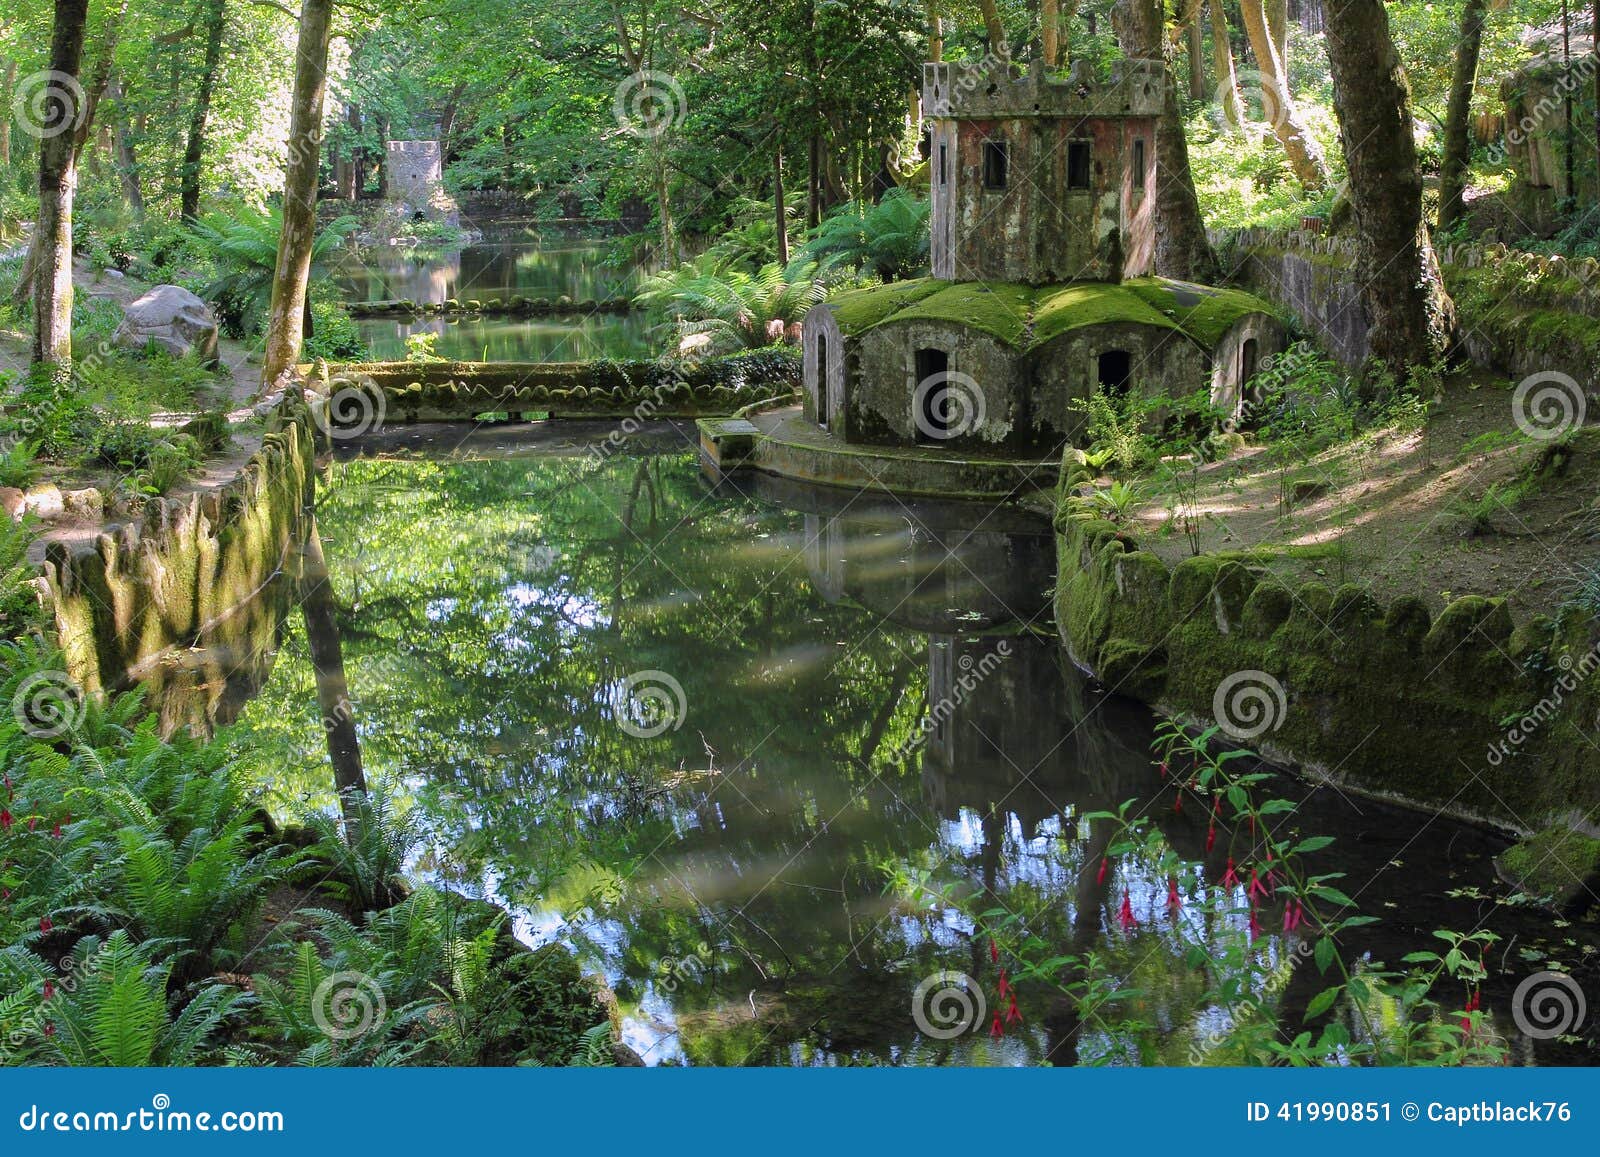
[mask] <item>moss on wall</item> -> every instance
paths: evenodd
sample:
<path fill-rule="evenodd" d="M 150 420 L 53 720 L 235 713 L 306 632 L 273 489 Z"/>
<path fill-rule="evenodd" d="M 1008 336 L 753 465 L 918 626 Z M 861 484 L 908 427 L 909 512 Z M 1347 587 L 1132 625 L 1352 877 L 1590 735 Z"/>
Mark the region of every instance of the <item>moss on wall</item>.
<path fill-rule="evenodd" d="M 1593 718 L 1593 679 L 1559 702 L 1551 717 L 1509 756 L 1501 752 L 1509 720 L 1537 710 L 1552 692 L 1533 671 L 1588 643 L 1581 631 L 1565 643 L 1540 626 L 1516 630 L 1504 600 L 1471 596 L 1456 599 L 1433 620 L 1419 599 L 1402 598 L 1383 608 L 1362 587 L 1284 586 L 1238 558 L 1198 555 L 1169 568 L 1078 497 L 1088 478 L 1080 456 L 1070 451 L 1063 467 L 1056 526 L 1058 535 L 1057 622 L 1071 658 L 1110 687 L 1182 717 L 1213 719 L 1222 682 L 1244 671 L 1259 685 L 1281 688 L 1283 708 L 1251 743 L 1270 757 L 1369 793 L 1390 796 L 1524 831 L 1600 805 L 1600 760 L 1592 746 L 1562 742 L 1562 721 Z"/>

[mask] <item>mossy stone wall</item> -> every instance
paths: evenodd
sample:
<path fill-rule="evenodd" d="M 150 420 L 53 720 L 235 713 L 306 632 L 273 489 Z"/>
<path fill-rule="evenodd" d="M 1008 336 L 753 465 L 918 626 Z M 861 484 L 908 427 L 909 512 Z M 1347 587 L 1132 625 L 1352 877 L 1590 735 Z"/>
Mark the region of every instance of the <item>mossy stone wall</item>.
<path fill-rule="evenodd" d="M 1112 688 L 1174 715 L 1207 722 L 1218 717 L 1218 687 L 1238 672 L 1266 676 L 1283 690 L 1283 710 L 1273 710 L 1274 725 L 1245 742 L 1269 757 L 1368 794 L 1382 795 L 1525 832 L 1592 813 L 1600 801 L 1600 752 L 1573 732 L 1591 730 L 1600 698 L 1600 679 L 1579 680 L 1571 693 L 1559 693 L 1552 673 L 1574 666 L 1596 645 L 1592 629 L 1557 632 L 1546 619 L 1516 627 L 1502 598 L 1460 597 L 1435 616 L 1416 598 L 1399 598 L 1385 608 L 1353 583 L 1334 590 L 1314 582 L 1292 589 L 1238 560 L 1201 554 L 1170 567 L 1113 524 L 1098 517 L 1077 492 L 1089 479 L 1080 454 L 1069 450 L 1063 466 L 1057 518 L 1058 573 L 1055 608 L 1061 636 L 1074 662 Z M 1509 721 L 1537 712 L 1540 718 L 1523 739 L 1504 750 Z"/>

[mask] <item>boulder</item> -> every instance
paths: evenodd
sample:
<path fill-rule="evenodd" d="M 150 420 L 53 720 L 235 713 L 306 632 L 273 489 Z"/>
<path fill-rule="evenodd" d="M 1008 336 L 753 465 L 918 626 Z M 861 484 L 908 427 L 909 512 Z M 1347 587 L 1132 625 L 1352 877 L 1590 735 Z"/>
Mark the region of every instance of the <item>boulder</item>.
<path fill-rule="evenodd" d="M 141 350 L 152 342 L 175 357 L 194 352 L 206 363 L 216 363 L 219 333 L 216 318 L 203 300 L 183 287 L 160 284 L 129 305 L 113 339 L 118 345 Z"/>
<path fill-rule="evenodd" d="M 0 511 L 15 521 L 20 521 L 26 510 L 26 502 L 22 490 L 14 487 L 0 487 Z"/>

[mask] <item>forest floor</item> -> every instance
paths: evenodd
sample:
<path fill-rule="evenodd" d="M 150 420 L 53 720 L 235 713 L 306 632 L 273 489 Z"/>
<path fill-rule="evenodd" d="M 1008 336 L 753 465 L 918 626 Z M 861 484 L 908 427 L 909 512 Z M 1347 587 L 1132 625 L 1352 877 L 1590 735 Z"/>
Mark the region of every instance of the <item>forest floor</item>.
<path fill-rule="evenodd" d="M 1509 383 L 1484 372 L 1454 380 L 1422 429 L 1377 429 L 1298 461 L 1283 464 L 1271 445 L 1253 444 L 1195 471 L 1172 462 L 1164 485 L 1152 482 L 1125 521 L 1136 540 L 1172 565 L 1195 553 L 1234 554 L 1251 564 L 1265 566 L 1285 582 L 1361 583 L 1383 602 L 1402 594 L 1419 595 L 1437 609 L 1460 595 L 1505 596 L 1519 617 L 1554 609 L 1586 568 L 1600 568 L 1600 426 L 1591 424 L 1558 440 L 1540 441 L 1523 434 L 1514 422 Z"/>

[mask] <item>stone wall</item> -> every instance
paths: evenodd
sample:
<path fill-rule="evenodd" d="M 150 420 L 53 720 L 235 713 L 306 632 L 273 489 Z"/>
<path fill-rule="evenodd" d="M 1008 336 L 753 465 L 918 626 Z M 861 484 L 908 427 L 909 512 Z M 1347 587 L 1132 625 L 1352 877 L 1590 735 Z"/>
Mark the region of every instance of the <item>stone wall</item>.
<path fill-rule="evenodd" d="M 314 451 L 311 422 L 303 401 L 290 393 L 271 416 L 263 444 L 233 480 L 218 488 L 175 499 L 151 498 L 138 519 L 109 526 L 91 542 L 48 542 L 42 571 L 46 593 L 68 673 L 87 693 L 124 688 L 138 681 L 151 688 L 168 730 L 185 723 L 200 729 L 226 715 L 225 699 L 241 693 L 230 679 L 246 660 L 269 661 L 283 609 L 277 602 L 285 576 L 292 577 L 311 507 Z M 173 683 L 203 691 L 202 700 L 161 693 Z"/>
<path fill-rule="evenodd" d="M 800 386 L 800 352 L 787 347 L 768 347 L 746 354 L 681 365 L 650 361 L 600 361 L 568 363 L 387 362 L 339 364 L 328 368 L 331 396 L 330 411 L 334 425 L 356 421 L 368 429 L 391 421 L 468 420 L 485 413 L 549 413 L 568 416 L 658 418 L 728 415 L 746 405 L 789 395 Z"/>
<path fill-rule="evenodd" d="M 1442 248 L 1438 253 L 1447 288 L 1461 308 L 1464 351 L 1477 366 L 1516 377 L 1555 369 L 1570 375 L 1594 393 L 1600 384 L 1600 261 L 1521 253 L 1501 244 L 1462 244 Z M 1345 236 L 1331 237 L 1300 230 L 1244 229 L 1212 233 L 1220 257 L 1234 279 L 1296 315 L 1310 335 L 1334 358 L 1352 369 L 1367 359 L 1369 323 L 1356 274 L 1356 239 Z"/>
<path fill-rule="evenodd" d="M 1091 477 L 1079 454 L 1067 452 L 1057 515 L 1058 566 L 1055 610 L 1061 636 L 1073 661 L 1109 687 L 1177 716 L 1208 724 L 1232 710 L 1236 724 L 1248 721 L 1240 694 L 1255 694 L 1260 730 L 1239 740 L 1275 761 L 1344 786 L 1529 833 L 1551 823 L 1581 823 L 1600 803 L 1600 754 L 1586 738 L 1600 703 L 1600 642 L 1592 625 L 1574 624 L 1559 630 L 1546 618 L 1515 625 L 1503 599 L 1459 597 L 1435 617 L 1420 599 L 1404 597 L 1382 607 L 1359 585 L 1330 588 L 1313 581 L 1293 590 L 1241 559 L 1201 555 L 1170 567 L 1077 496 Z"/>

